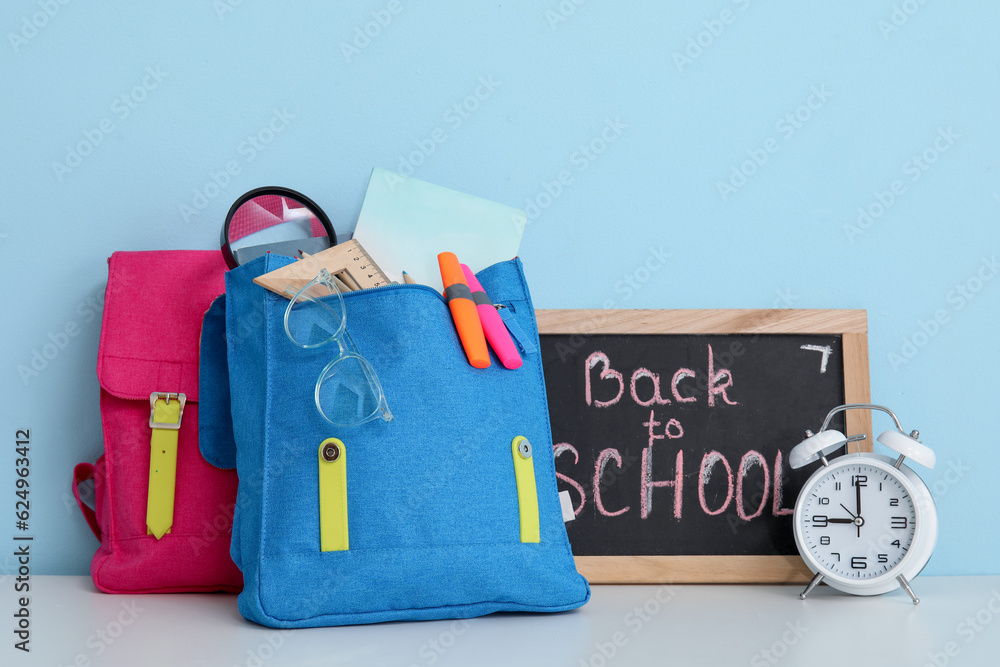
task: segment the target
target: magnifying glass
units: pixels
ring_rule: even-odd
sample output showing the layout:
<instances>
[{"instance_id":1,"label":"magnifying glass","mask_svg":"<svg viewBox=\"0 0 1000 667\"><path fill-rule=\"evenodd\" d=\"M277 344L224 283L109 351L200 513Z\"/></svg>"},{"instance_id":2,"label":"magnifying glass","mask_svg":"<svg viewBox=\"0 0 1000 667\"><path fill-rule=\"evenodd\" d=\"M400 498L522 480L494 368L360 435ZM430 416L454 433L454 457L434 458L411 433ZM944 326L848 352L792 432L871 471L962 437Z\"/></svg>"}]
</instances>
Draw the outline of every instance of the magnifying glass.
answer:
<instances>
[{"instance_id":1,"label":"magnifying glass","mask_svg":"<svg viewBox=\"0 0 1000 667\"><path fill-rule=\"evenodd\" d=\"M221 237L221 249L228 267L232 269L268 252L294 257L298 257L301 250L311 255L336 245L336 235L328 217L317 204L302 194L288 188L268 186L251 190L237 199L227 214Z\"/></svg>"}]
</instances>

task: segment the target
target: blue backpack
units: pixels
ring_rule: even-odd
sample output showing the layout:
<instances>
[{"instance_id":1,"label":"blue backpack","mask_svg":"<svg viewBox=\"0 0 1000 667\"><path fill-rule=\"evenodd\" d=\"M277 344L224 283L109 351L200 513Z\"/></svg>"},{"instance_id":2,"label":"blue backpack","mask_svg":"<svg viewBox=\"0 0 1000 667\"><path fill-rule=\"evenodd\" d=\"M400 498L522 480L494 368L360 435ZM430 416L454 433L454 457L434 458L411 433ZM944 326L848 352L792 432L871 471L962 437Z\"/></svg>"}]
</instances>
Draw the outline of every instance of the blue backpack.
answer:
<instances>
[{"instance_id":1,"label":"blue backpack","mask_svg":"<svg viewBox=\"0 0 1000 667\"><path fill-rule=\"evenodd\" d=\"M553 612L577 608L589 600L589 584L576 570L561 513L535 315L519 260L497 263L477 275L493 303L503 306L527 340L523 366L508 371L495 359L488 369L473 369L466 359L443 296L426 285L394 285L344 294L347 330L361 354L376 371L394 418L340 428L323 419L314 401L316 377L338 350L299 348L287 337L283 317L290 301L253 283L253 278L293 262L291 258L268 254L228 272L225 295L215 301L203 320L200 367L200 446L205 459L219 468L237 468L239 483L230 555L243 573L245 586L237 601L245 618L267 626L283 628L471 617L502 611Z\"/></svg>"}]
</instances>

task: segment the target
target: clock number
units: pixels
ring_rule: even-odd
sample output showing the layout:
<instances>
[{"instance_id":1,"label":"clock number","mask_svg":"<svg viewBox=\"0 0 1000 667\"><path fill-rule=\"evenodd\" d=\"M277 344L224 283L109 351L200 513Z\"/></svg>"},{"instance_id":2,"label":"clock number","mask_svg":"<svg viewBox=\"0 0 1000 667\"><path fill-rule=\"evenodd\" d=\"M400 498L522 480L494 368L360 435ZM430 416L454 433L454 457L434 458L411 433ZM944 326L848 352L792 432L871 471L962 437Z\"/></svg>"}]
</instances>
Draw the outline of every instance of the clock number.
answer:
<instances>
[{"instance_id":1,"label":"clock number","mask_svg":"<svg viewBox=\"0 0 1000 667\"><path fill-rule=\"evenodd\" d=\"M820 497L818 500L818 504L823 505L829 505L831 500L827 497Z\"/></svg>"},{"instance_id":2,"label":"clock number","mask_svg":"<svg viewBox=\"0 0 1000 667\"><path fill-rule=\"evenodd\" d=\"M890 506L894 507L899 506L899 499L897 498L891 498L890 501Z\"/></svg>"},{"instance_id":3,"label":"clock number","mask_svg":"<svg viewBox=\"0 0 1000 667\"><path fill-rule=\"evenodd\" d=\"M867 487L867 475L856 475L851 477L851 485L858 487Z\"/></svg>"},{"instance_id":4,"label":"clock number","mask_svg":"<svg viewBox=\"0 0 1000 667\"><path fill-rule=\"evenodd\" d=\"M901 544L899 540L893 540L895 541L891 542L891 546L894 546L898 548L901 548Z\"/></svg>"},{"instance_id":5,"label":"clock number","mask_svg":"<svg viewBox=\"0 0 1000 667\"><path fill-rule=\"evenodd\" d=\"M827 527L828 523L828 517L825 515L813 515L812 520L815 527Z\"/></svg>"},{"instance_id":6,"label":"clock number","mask_svg":"<svg viewBox=\"0 0 1000 667\"><path fill-rule=\"evenodd\" d=\"M841 482L835 482L835 490L841 490Z\"/></svg>"},{"instance_id":7,"label":"clock number","mask_svg":"<svg viewBox=\"0 0 1000 667\"><path fill-rule=\"evenodd\" d=\"M852 569L857 569L862 570L867 569L867 556L856 556L852 557L851 564Z\"/></svg>"},{"instance_id":8,"label":"clock number","mask_svg":"<svg viewBox=\"0 0 1000 667\"><path fill-rule=\"evenodd\" d=\"M895 517L891 517L891 527L894 529L906 529L908 525L908 521L907 517L897 517L893 516Z\"/></svg>"},{"instance_id":9,"label":"clock number","mask_svg":"<svg viewBox=\"0 0 1000 667\"><path fill-rule=\"evenodd\" d=\"M831 552L831 555L836 556L838 562L841 560L839 552Z\"/></svg>"},{"instance_id":10,"label":"clock number","mask_svg":"<svg viewBox=\"0 0 1000 667\"><path fill-rule=\"evenodd\" d=\"M888 563L888 558L887 554L878 554L878 563L883 564Z\"/></svg>"},{"instance_id":11,"label":"clock number","mask_svg":"<svg viewBox=\"0 0 1000 667\"><path fill-rule=\"evenodd\" d=\"M825 546L830 545L831 541L829 536L821 536L820 539L820 544Z\"/></svg>"}]
</instances>

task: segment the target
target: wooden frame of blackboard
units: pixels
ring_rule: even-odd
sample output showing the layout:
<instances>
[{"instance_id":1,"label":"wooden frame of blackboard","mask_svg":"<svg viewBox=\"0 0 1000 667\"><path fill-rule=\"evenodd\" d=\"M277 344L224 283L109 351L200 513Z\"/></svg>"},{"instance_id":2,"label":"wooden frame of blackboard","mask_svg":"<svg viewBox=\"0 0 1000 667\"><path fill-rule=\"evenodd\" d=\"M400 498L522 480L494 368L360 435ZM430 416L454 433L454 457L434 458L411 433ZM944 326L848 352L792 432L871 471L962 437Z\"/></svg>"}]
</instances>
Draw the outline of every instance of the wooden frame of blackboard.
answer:
<instances>
[{"instance_id":1,"label":"wooden frame of blackboard","mask_svg":"<svg viewBox=\"0 0 1000 667\"><path fill-rule=\"evenodd\" d=\"M863 310L734 309L695 310L539 310L535 313L540 334L763 334L832 334L841 336L843 344L845 403L870 403L867 312ZM808 581L811 574L799 556L575 556L577 569L592 583L802 583ZM870 412L854 410L846 413L848 433L866 433L869 438L859 447L863 451L871 451L872 422Z\"/></svg>"}]
</instances>

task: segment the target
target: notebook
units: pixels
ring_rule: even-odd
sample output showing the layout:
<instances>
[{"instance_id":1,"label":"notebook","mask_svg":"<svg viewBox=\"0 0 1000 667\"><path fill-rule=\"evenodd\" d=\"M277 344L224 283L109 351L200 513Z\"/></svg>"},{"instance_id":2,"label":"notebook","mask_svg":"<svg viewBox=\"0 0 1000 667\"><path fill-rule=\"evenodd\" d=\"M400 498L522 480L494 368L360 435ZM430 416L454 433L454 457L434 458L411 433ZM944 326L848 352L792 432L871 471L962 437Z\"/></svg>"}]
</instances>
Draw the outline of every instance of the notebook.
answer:
<instances>
[{"instance_id":1,"label":"notebook","mask_svg":"<svg viewBox=\"0 0 1000 667\"><path fill-rule=\"evenodd\" d=\"M375 167L372 173L353 238L359 241L390 280L403 283L402 272L406 271L417 282L444 291L437 261L438 252L451 251L475 273L498 262L513 259L517 254L526 219L524 211Z\"/></svg>"}]
</instances>

